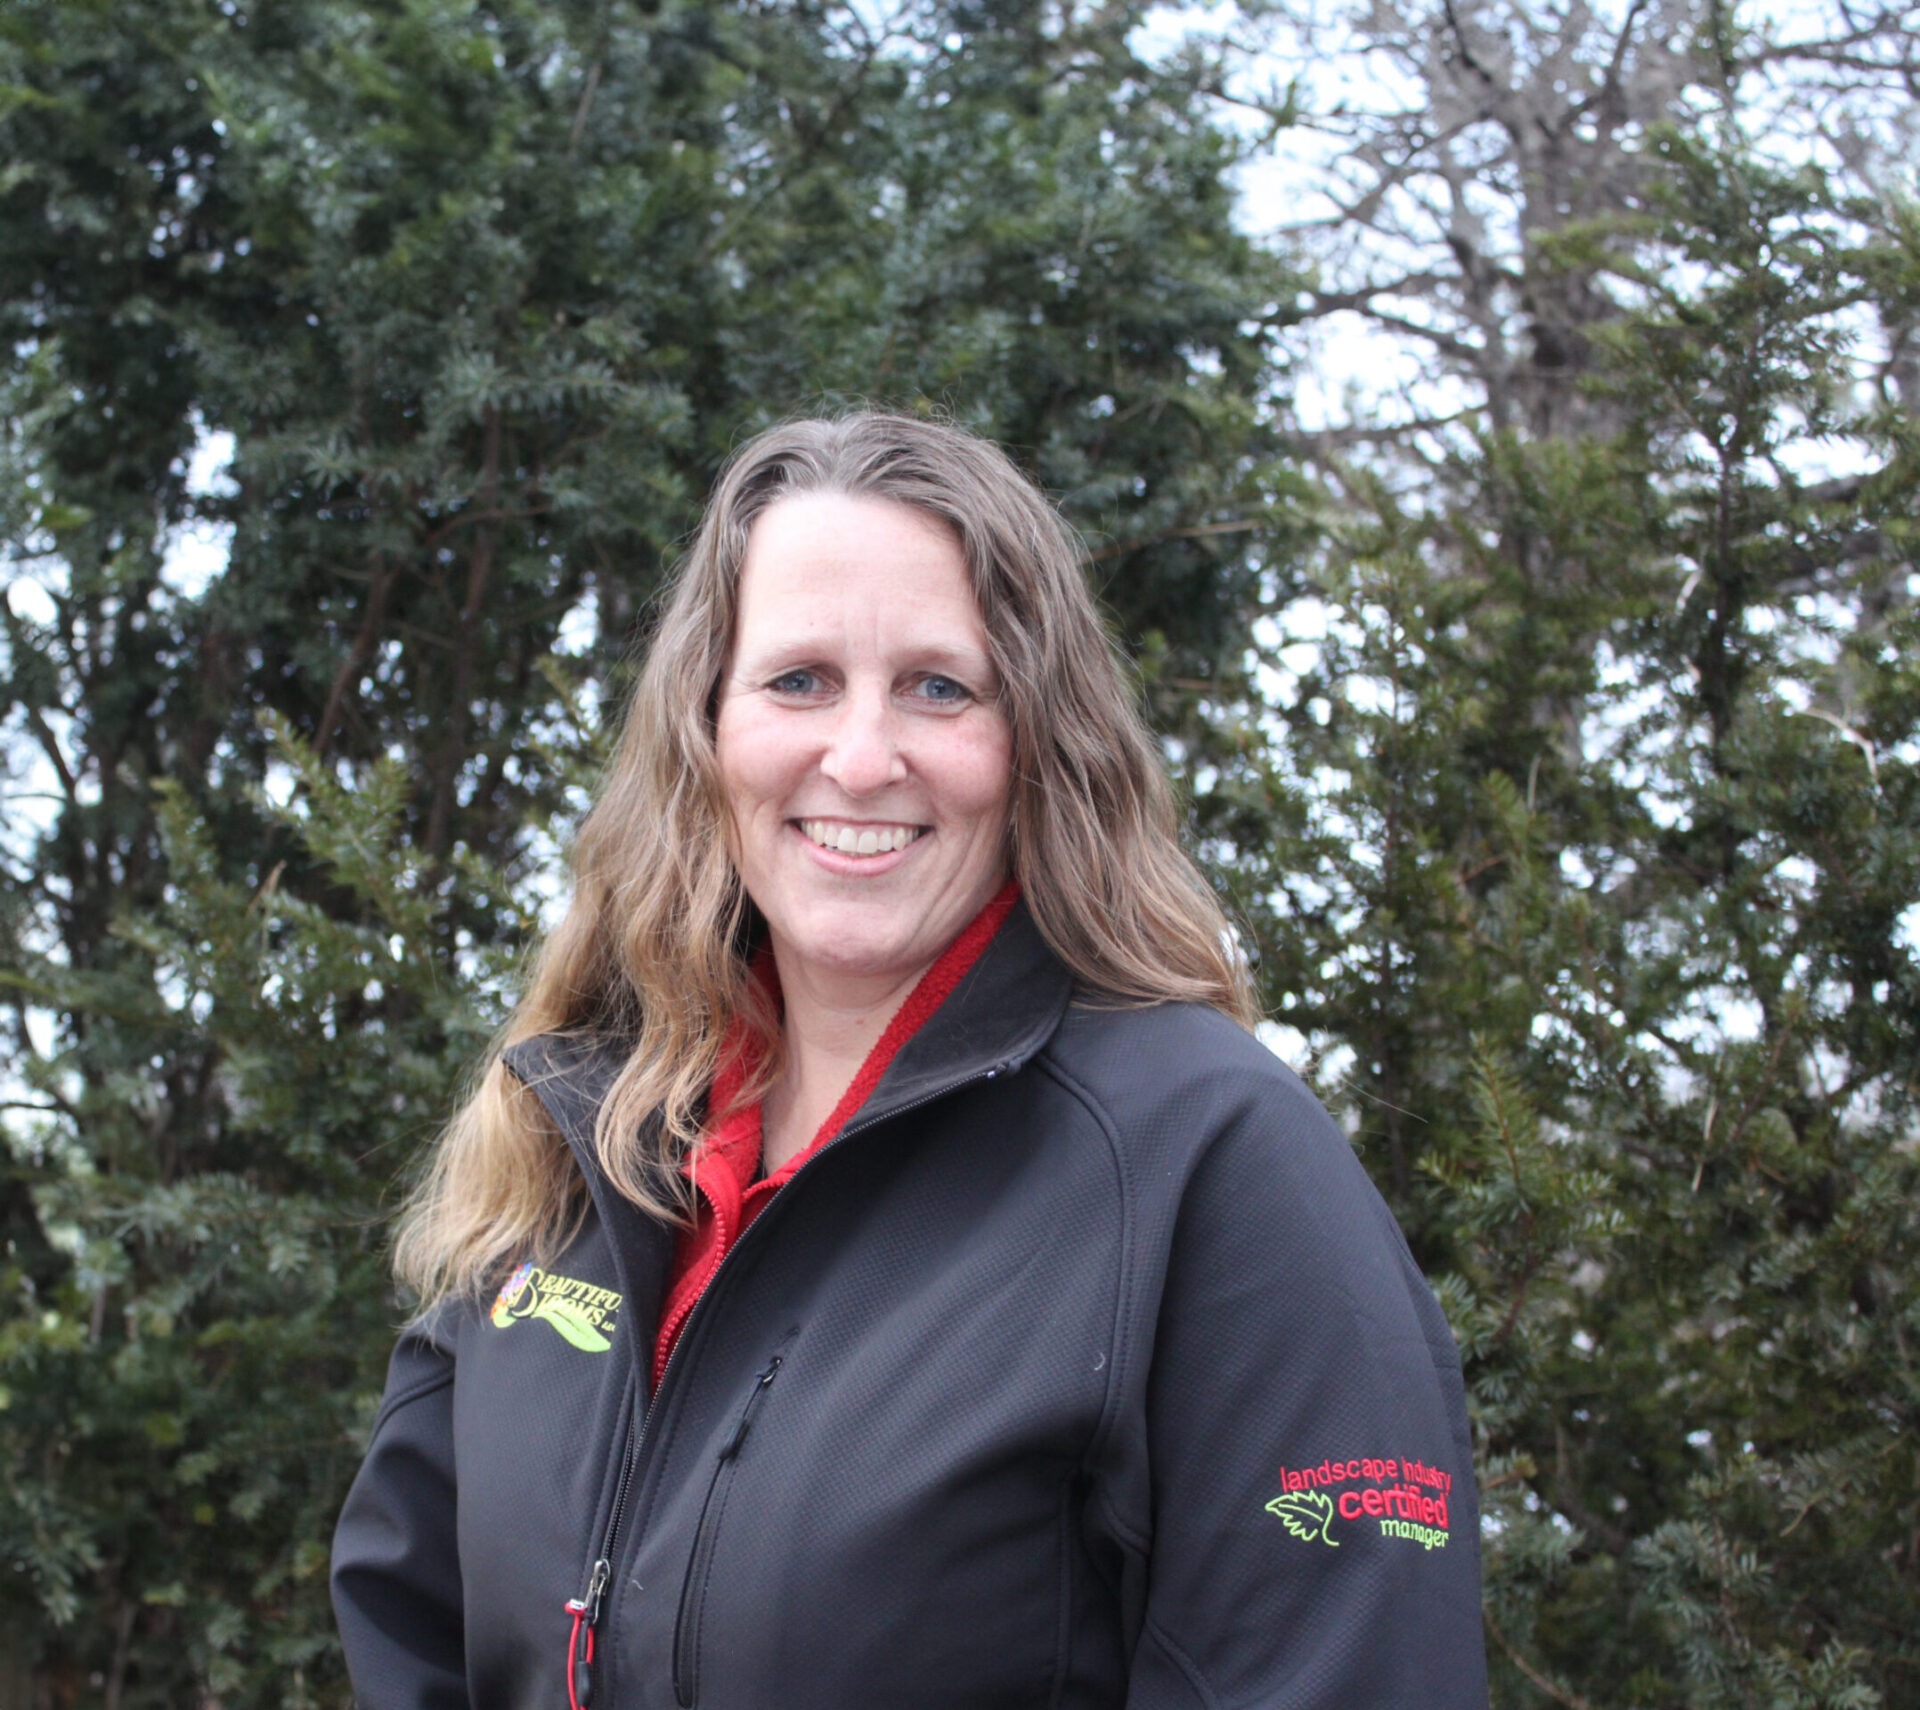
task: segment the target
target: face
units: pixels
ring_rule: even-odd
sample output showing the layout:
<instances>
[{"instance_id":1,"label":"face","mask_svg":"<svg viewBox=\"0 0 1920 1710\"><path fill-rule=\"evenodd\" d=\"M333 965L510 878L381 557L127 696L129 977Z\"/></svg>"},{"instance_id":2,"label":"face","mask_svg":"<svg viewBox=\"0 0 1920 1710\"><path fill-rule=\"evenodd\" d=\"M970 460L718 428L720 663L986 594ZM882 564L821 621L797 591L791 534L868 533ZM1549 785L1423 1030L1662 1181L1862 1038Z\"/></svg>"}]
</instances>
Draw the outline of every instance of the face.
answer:
<instances>
[{"instance_id":1,"label":"face","mask_svg":"<svg viewBox=\"0 0 1920 1710\"><path fill-rule=\"evenodd\" d=\"M943 523L903 504L836 494L808 494L782 500L760 515L750 533L738 594L736 626L719 700L715 744L731 822L732 849L744 886L768 924L777 966L790 998L800 982L828 1001L876 1002L916 980L1005 882L1012 739L961 547Z\"/></svg>"}]
</instances>

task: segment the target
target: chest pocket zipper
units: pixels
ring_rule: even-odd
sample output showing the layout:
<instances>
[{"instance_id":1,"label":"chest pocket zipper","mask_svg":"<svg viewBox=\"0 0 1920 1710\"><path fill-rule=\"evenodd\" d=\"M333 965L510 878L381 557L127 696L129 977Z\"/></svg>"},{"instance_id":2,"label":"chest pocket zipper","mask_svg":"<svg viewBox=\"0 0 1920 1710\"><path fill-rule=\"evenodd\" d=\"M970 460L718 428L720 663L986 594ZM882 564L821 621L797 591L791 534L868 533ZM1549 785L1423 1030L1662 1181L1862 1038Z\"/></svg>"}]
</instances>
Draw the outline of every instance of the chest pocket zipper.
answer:
<instances>
[{"instance_id":1,"label":"chest pocket zipper","mask_svg":"<svg viewBox=\"0 0 1920 1710\"><path fill-rule=\"evenodd\" d=\"M702 1508L678 1606L673 1647L673 1671L676 1699L682 1710L690 1710L697 1703L700 1639L707 1584L715 1544L738 1459L761 1401L777 1375L785 1356L776 1353L759 1375L733 1427L718 1450Z\"/></svg>"}]
</instances>

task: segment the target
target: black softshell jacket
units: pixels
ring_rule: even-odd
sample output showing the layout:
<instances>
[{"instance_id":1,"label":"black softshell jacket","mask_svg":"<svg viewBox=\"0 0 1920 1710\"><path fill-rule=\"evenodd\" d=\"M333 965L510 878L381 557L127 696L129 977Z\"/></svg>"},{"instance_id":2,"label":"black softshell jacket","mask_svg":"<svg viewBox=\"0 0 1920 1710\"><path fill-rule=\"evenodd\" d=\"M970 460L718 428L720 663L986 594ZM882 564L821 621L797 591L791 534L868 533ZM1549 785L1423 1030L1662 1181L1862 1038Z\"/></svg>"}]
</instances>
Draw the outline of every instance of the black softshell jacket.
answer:
<instances>
[{"instance_id":1,"label":"black softshell jacket","mask_svg":"<svg viewBox=\"0 0 1920 1710\"><path fill-rule=\"evenodd\" d=\"M570 1651L593 1710L1185 1709L1190 1706L1477 1710L1485 1704L1475 1496L1457 1355L1447 1326L1384 1205L1318 1102L1258 1042L1212 1011L1182 1006L1118 1009L1084 1005L1021 907L944 1006L898 1054L866 1107L775 1198L722 1263L649 1403L646 1376L674 1233L639 1216L599 1178L588 1142L611 1064L574 1043L535 1040L508 1058L548 1105L586 1174L594 1209L575 1241L544 1268L521 1267L495 1301L446 1307L401 1337L365 1464L341 1514L333 1561L335 1608L361 1710L567 1710Z\"/></svg>"}]
</instances>

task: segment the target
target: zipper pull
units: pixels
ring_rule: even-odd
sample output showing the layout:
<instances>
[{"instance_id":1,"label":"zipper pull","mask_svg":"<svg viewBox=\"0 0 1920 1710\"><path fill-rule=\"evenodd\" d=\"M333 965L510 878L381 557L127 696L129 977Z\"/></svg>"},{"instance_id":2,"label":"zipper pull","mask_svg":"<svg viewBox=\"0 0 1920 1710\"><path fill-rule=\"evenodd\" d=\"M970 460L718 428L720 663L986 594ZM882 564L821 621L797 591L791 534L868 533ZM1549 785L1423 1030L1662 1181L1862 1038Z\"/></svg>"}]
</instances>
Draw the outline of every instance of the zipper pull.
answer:
<instances>
[{"instance_id":1,"label":"zipper pull","mask_svg":"<svg viewBox=\"0 0 1920 1710\"><path fill-rule=\"evenodd\" d=\"M611 1565L605 1558L595 1561L592 1570L584 1610L585 1622L590 1627L597 1626L603 1596L610 1577Z\"/></svg>"},{"instance_id":2,"label":"zipper pull","mask_svg":"<svg viewBox=\"0 0 1920 1710\"><path fill-rule=\"evenodd\" d=\"M593 1687L592 1668L595 1650L595 1630L606 1585L610 1576L610 1563L602 1558L594 1563L585 1598L569 1599L564 1607L573 1617L568 1649L568 1680L569 1710L589 1710Z\"/></svg>"},{"instance_id":3,"label":"zipper pull","mask_svg":"<svg viewBox=\"0 0 1920 1710\"><path fill-rule=\"evenodd\" d=\"M746 1403L732 1431L719 1449L718 1460L724 1462L737 1455L745 1441L755 1407L762 1394L774 1379L782 1363L782 1356L774 1355L767 1367L758 1377Z\"/></svg>"}]
</instances>

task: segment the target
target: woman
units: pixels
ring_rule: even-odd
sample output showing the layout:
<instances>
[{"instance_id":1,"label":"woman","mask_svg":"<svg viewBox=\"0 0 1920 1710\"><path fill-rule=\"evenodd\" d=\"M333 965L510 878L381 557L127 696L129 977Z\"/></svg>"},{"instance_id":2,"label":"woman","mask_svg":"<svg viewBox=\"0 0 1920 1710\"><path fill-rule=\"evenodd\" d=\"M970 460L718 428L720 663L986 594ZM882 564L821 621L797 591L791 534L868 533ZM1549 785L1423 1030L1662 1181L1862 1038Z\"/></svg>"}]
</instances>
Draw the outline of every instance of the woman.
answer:
<instances>
[{"instance_id":1,"label":"woman","mask_svg":"<svg viewBox=\"0 0 1920 1710\"><path fill-rule=\"evenodd\" d=\"M741 448L720 482L665 613L603 793L578 843L575 900L401 1230L398 1268L428 1303L395 1352L385 1403L335 1540L335 1605L361 1707L643 1707L1481 1705L1485 1699L1470 1451L1453 1340L1387 1212L1319 1105L1247 1032L1253 1005L1219 908L1175 842L1171 802L1059 517L995 448L941 424L870 414L776 428Z\"/></svg>"}]
</instances>

